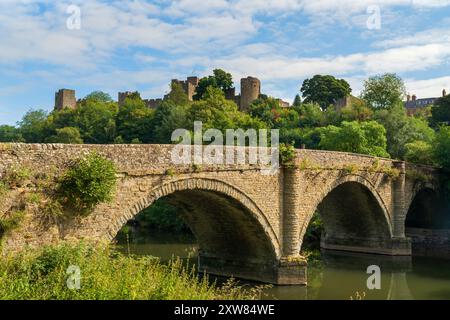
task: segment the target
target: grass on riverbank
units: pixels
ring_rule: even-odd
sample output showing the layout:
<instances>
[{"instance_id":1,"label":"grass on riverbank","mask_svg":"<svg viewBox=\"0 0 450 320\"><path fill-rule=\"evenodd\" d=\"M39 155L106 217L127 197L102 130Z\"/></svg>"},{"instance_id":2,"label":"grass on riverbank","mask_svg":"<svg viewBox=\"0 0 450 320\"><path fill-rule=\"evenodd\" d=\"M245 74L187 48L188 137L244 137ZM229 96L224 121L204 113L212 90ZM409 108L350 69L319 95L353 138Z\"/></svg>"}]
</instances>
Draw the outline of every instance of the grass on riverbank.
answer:
<instances>
[{"instance_id":1,"label":"grass on riverbank","mask_svg":"<svg viewBox=\"0 0 450 320\"><path fill-rule=\"evenodd\" d=\"M206 277L199 279L196 272L188 269L178 260L165 264L160 263L158 259L147 257L134 257L121 254L109 246L92 247L85 245L71 246L67 245L48 247L36 252L28 251L14 257L0 258L0 300L10 299L67 300L111 300L134 299L141 300L216 299L230 299L235 300L260 298L261 288L248 290L231 282L221 286L209 283ZM72 290L68 288L67 281L71 275L67 273L68 266L79 266L81 273L80 290Z\"/></svg>"}]
</instances>

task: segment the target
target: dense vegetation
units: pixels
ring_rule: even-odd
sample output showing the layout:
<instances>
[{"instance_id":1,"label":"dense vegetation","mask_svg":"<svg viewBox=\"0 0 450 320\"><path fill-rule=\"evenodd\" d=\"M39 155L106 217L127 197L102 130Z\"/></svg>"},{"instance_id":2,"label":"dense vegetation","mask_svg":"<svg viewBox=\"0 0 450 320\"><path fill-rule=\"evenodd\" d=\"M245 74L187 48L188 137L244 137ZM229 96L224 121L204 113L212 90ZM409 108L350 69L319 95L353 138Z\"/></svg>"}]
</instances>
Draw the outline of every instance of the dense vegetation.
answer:
<instances>
[{"instance_id":1,"label":"dense vegetation","mask_svg":"<svg viewBox=\"0 0 450 320\"><path fill-rule=\"evenodd\" d=\"M29 300L78 300L82 299L97 300L109 300L134 299L138 300L207 299L255 299L260 298L261 288L245 290L231 281L221 286L210 283L206 277L199 279L196 272L183 264L178 260L165 264L160 263L158 259L150 257L138 257L122 255L109 246L94 247L82 244L77 246L66 245L54 247L48 247L36 252L26 251L17 256L0 259L0 299ZM71 271L70 266L79 267L81 271L80 275L79 290L75 279L70 276L76 274L76 270Z\"/></svg>"},{"instance_id":2,"label":"dense vegetation","mask_svg":"<svg viewBox=\"0 0 450 320\"><path fill-rule=\"evenodd\" d=\"M213 74L200 80L200 85L193 102L189 101L181 86L177 84L172 85L171 92L156 109L147 108L138 92L127 98L121 108L106 93L94 92L79 101L76 110L66 109L49 113L42 110L30 110L16 126L0 125L0 142L104 143L171 143L171 133L178 128L193 130L194 120L203 122L203 129L216 128L220 130L241 128L268 129L279 129L281 142L299 147L304 145L308 148L355 152L428 164L434 164L448 167L448 131L447 126L450 122L450 96L439 99L434 106L424 109L413 117L407 116L402 100L406 90L402 79L392 73L373 77L366 80L360 98L351 97L349 106L341 109L335 107L335 102L351 93L351 89L347 81L329 76L318 76L305 80L301 88L303 99L297 95L291 108L282 108L277 99L262 95L252 104L248 113L240 112L234 102L225 99L224 91L232 87L233 82L230 74L217 68Z\"/></svg>"}]
</instances>

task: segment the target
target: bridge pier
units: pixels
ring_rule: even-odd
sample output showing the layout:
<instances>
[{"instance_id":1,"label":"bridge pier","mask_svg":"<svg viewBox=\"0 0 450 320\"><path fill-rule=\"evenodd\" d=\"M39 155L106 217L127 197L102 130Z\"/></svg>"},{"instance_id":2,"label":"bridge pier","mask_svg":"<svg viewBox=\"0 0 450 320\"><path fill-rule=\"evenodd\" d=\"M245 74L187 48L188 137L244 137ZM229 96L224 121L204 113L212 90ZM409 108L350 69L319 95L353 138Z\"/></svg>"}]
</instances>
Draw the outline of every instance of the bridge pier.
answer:
<instances>
[{"instance_id":1,"label":"bridge pier","mask_svg":"<svg viewBox=\"0 0 450 320\"><path fill-rule=\"evenodd\" d=\"M268 262L258 261L240 261L218 257L215 257L199 254L198 264L200 273L205 273L219 276L239 278L278 285L306 285L307 281L307 264L305 259L301 257L293 258L283 258L277 261Z\"/></svg>"}]
</instances>

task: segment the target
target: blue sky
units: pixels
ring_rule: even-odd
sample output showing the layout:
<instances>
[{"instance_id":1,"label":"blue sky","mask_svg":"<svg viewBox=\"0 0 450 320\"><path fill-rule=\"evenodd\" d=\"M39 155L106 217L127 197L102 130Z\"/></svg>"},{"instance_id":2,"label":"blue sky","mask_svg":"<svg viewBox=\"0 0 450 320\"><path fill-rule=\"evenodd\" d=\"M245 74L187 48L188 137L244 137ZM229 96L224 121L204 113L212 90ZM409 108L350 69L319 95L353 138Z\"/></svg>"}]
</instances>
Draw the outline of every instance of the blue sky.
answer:
<instances>
[{"instance_id":1,"label":"blue sky","mask_svg":"<svg viewBox=\"0 0 450 320\"><path fill-rule=\"evenodd\" d=\"M54 92L61 88L76 89L78 99L95 90L106 91L116 100L118 91L139 90L144 98L160 98L167 92L170 79L194 75L203 76L209 74L213 68L222 68L232 73L237 85L241 77L251 75L261 79L263 93L292 101L304 79L317 74L331 74L349 81L355 94L359 94L363 81L369 76L393 71L404 78L408 92L419 97L439 96L444 87L450 93L450 0L177 0L132 1L100 0L79 1L19 0L0 0L0 124L15 124L27 110L39 108L51 111L54 103ZM71 14L66 11L71 4L80 7L80 29L67 29L67 20Z\"/></svg>"}]
</instances>

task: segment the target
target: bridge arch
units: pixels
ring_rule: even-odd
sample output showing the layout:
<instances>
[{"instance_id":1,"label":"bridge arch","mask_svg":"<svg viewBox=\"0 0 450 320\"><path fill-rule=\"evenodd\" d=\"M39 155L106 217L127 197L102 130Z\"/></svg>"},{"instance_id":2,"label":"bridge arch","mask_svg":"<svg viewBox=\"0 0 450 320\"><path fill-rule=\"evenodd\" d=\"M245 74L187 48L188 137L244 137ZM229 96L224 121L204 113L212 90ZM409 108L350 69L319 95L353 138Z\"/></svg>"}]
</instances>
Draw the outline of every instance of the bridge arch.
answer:
<instances>
[{"instance_id":1,"label":"bridge arch","mask_svg":"<svg viewBox=\"0 0 450 320\"><path fill-rule=\"evenodd\" d=\"M441 218L442 209L438 191L432 183L421 183L415 185L412 192L406 212L405 223L405 228L442 229Z\"/></svg>"},{"instance_id":2,"label":"bridge arch","mask_svg":"<svg viewBox=\"0 0 450 320\"><path fill-rule=\"evenodd\" d=\"M308 216L305 220L300 236L300 240L303 241L307 229L314 214L318 212L323 222L324 231L321 237L321 247L327 249L332 249L350 251L357 251L379 253L386 253L383 249L392 237L393 233L389 211L386 204L373 183L361 175L352 174L340 177L327 185L314 201Z\"/></svg>"},{"instance_id":3,"label":"bridge arch","mask_svg":"<svg viewBox=\"0 0 450 320\"><path fill-rule=\"evenodd\" d=\"M252 261L274 261L281 256L281 247L277 236L262 210L246 194L235 187L220 180L203 178L186 178L163 183L151 190L142 198L125 210L121 216L111 223L107 232L107 238L111 241L127 221L131 219L159 199L166 198L181 210L181 216L196 237L200 247L200 254L234 260L238 259Z\"/></svg>"}]
</instances>

